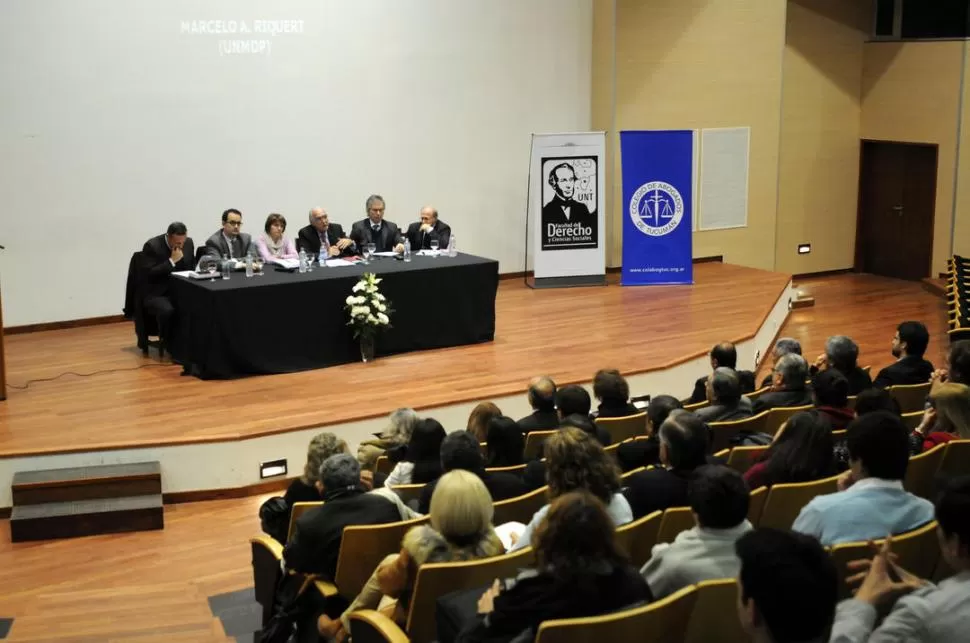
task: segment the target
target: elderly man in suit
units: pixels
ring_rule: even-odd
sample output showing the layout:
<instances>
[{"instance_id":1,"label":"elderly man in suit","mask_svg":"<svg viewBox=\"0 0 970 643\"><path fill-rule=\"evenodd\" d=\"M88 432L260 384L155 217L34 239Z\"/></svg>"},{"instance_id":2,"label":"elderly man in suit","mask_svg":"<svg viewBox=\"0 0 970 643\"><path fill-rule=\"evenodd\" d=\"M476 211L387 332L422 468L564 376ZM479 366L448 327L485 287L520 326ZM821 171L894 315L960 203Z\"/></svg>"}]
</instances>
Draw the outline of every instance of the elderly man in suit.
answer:
<instances>
[{"instance_id":1,"label":"elderly man in suit","mask_svg":"<svg viewBox=\"0 0 970 643\"><path fill-rule=\"evenodd\" d=\"M366 201L367 218L353 224L350 237L352 241L362 248L369 243L374 243L376 252L404 252L403 237L397 225L384 219L385 209L385 201L380 195L372 194Z\"/></svg>"},{"instance_id":2,"label":"elderly man in suit","mask_svg":"<svg viewBox=\"0 0 970 643\"><path fill-rule=\"evenodd\" d=\"M251 247L251 235L241 232L242 214L238 209L230 208L222 213L222 228L210 236L205 243L205 254L217 257L227 257L242 260L249 254Z\"/></svg>"},{"instance_id":3,"label":"elderly man in suit","mask_svg":"<svg viewBox=\"0 0 970 643\"><path fill-rule=\"evenodd\" d=\"M296 241L297 250L303 250L309 255L318 255L322 250L330 257L336 257L354 254L357 248L356 243L346 236L341 225L329 221L328 213L321 207L315 207L309 211L309 224L299 230Z\"/></svg>"},{"instance_id":4,"label":"elderly man in suit","mask_svg":"<svg viewBox=\"0 0 970 643\"><path fill-rule=\"evenodd\" d=\"M409 224L406 236L410 242L412 251L431 248L431 241L437 238L439 248L448 248L451 236L451 227L438 219L438 211L430 206L426 206L420 210L420 221Z\"/></svg>"},{"instance_id":5,"label":"elderly man in suit","mask_svg":"<svg viewBox=\"0 0 970 643\"><path fill-rule=\"evenodd\" d=\"M192 270L194 261L194 244L192 239L187 236L187 229L184 223L174 222L169 225L166 233L153 237L144 243L141 255L141 287L139 295L142 299L143 308L146 314L154 316L158 320L159 332L163 344L171 337L172 323L175 310L170 297L170 276L173 271ZM147 347L140 346L143 350Z\"/></svg>"}]
</instances>

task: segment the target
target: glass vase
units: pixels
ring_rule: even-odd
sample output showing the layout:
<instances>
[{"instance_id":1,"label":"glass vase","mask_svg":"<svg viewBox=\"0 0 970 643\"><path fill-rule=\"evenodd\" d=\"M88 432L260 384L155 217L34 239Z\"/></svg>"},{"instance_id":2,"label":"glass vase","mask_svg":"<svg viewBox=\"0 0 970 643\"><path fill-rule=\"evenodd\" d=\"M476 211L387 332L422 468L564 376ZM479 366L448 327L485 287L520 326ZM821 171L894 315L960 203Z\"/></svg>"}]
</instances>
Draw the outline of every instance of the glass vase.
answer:
<instances>
[{"instance_id":1,"label":"glass vase","mask_svg":"<svg viewBox=\"0 0 970 643\"><path fill-rule=\"evenodd\" d=\"M369 362L373 360L375 355L375 339L373 335L363 335L359 338L361 357L363 362Z\"/></svg>"}]
</instances>

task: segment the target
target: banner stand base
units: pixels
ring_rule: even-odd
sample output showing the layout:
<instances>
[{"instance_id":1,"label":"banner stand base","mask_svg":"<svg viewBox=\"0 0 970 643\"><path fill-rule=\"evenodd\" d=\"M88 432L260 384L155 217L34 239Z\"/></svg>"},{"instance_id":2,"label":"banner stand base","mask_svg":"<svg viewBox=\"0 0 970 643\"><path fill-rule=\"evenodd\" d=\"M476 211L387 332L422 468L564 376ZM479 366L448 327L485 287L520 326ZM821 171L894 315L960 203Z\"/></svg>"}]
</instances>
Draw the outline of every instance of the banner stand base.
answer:
<instances>
[{"instance_id":1,"label":"banner stand base","mask_svg":"<svg viewBox=\"0 0 970 643\"><path fill-rule=\"evenodd\" d=\"M606 274L601 275L587 275L556 277L536 278L528 279L525 283L531 288L536 289L553 288L576 287L599 286L607 286Z\"/></svg>"}]
</instances>

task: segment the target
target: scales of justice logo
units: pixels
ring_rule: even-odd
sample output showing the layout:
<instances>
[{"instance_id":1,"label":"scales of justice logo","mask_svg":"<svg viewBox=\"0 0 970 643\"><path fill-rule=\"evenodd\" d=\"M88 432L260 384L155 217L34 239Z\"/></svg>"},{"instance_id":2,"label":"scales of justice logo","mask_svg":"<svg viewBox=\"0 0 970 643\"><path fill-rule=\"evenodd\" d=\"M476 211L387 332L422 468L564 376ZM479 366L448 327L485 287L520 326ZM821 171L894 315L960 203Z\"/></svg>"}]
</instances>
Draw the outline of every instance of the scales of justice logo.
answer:
<instances>
[{"instance_id":1,"label":"scales of justice logo","mask_svg":"<svg viewBox=\"0 0 970 643\"><path fill-rule=\"evenodd\" d=\"M629 206L629 214L636 227L643 233L650 236L658 237L665 236L677 228L683 218L684 210L684 205L682 197L678 190L668 183L660 181L653 181L641 185L635 192L631 198Z\"/></svg>"}]
</instances>

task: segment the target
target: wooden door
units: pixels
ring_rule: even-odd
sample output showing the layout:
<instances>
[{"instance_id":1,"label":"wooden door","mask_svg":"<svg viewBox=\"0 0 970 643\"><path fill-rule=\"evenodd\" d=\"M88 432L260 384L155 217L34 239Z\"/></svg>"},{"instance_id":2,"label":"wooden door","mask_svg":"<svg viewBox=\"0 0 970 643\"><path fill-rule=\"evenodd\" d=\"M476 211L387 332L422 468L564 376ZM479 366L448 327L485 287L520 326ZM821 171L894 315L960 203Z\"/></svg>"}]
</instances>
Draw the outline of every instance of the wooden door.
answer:
<instances>
[{"instance_id":1,"label":"wooden door","mask_svg":"<svg viewBox=\"0 0 970 643\"><path fill-rule=\"evenodd\" d=\"M856 239L856 270L902 279L917 280L930 276L937 175L937 147L933 145L872 141L863 141L860 164L859 204Z\"/></svg>"}]
</instances>

